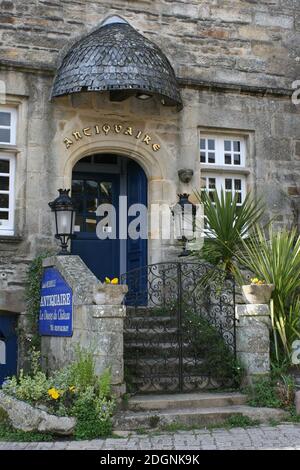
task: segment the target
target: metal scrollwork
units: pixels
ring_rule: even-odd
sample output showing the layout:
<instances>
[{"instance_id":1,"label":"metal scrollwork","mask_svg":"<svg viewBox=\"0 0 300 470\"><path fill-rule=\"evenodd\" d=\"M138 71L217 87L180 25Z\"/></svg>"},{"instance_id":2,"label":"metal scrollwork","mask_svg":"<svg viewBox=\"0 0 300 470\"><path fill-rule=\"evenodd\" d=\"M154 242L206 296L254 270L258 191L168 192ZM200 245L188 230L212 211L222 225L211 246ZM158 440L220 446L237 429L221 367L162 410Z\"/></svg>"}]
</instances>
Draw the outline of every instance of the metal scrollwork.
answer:
<instances>
[{"instance_id":1,"label":"metal scrollwork","mask_svg":"<svg viewBox=\"0 0 300 470\"><path fill-rule=\"evenodd\" d=\"M225 277L224 273L214 270L216 274L210 282L211 266L203 263L187 262L167 262L148 266L128 272L121 277L121 282L127 284L129 289L125 299L127 307L124 336L124 354L127 386L131 391L148 392L177 392L210 389L232 386L232 363L235 359L236 353L235 322L235 284L232 278Z\"/></svg>"}]
</instances>

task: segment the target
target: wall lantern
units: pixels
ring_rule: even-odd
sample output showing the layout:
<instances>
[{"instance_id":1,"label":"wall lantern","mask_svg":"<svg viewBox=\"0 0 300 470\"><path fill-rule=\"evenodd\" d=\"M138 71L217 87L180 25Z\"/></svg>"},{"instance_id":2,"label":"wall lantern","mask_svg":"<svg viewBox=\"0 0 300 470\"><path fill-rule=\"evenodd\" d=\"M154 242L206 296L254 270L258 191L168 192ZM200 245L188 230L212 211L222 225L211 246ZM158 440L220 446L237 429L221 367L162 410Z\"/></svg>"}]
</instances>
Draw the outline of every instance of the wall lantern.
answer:
<instances>
[{"instance_id":1,"label":"wall lantern","mask_svg":"<svg viewBox=\"0 0 300 470\"><path fill-rule=\"evenodd\" d=\"M59 255L67 255L71 253L68 250L68 241L74 237L73 233L75 217L75 211L74 204L72 200L69 195L70 189L59 189L59 196L53 201L49 203L49 205L55 217L55 221L56 231L55 238L59 240L61 245L61 250Z\"/></svg>"},{"instance_id":2,"label":"wall lantern","mask_svg":"<svg viewBox=\"0 0 300 470\"><path fill-rule=\"evenodd\" d=\"M196 210L196 206L189 201L189 194L184 193L182 194L178 194L179 200L177 204L172 208L172 214L174 218L176 239L180 239L183 243L183 249L179 256L180 257L187 256L192 253L187 249L187 245L188 241L192 240L195 236L194 229Z\"/></svg>"}]
</instances>

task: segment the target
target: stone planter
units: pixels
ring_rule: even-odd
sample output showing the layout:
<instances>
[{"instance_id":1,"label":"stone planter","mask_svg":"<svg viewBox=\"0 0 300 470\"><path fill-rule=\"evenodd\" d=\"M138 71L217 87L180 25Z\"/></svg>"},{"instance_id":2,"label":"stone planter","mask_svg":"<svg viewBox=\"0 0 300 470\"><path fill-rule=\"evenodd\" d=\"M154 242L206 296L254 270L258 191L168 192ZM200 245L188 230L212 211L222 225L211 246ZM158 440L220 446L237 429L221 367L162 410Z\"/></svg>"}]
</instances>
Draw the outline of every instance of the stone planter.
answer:
<instances>
[{"instance_id":1,"label":"stone planter","mask_svg":"<svg viewBox=\"0 0 300 470\"><path fill-rule=\"evenodd\" d=\"M6 412L13 428L27 432L32 431L45 432L60 435L72 435L76 425L76 419L73 417L61 417L54 415L52 415L43 410L33 406L23 401L19 400L0 391L0 408L4 409Z\"/></svg>"},{"instance_id":2,"label":"stone planter","mask_svg":"<svg viewBox=\"0 0 300 470\"><path fill-rule=\"evenodd\" d=\"M124 297L128 290L128 288L126 285L114 284L99 284L94 288L93 295L93 302L97 305L118 305L122 304Z\"/></svg>"},{"instance_id":3,"label":"stone planter","mask_svg":"<svg viewBox=\"0 0 300 470\"><path fill-rule=\"evenodd\" d=\"M245 300L250 304L268 304L270 301L271 295L274 289L274 285L272 284L260 284L262 285L254 284L249 284L251 285L246 285L242 286L242 289Z\"/></svg>"}]
</instances>

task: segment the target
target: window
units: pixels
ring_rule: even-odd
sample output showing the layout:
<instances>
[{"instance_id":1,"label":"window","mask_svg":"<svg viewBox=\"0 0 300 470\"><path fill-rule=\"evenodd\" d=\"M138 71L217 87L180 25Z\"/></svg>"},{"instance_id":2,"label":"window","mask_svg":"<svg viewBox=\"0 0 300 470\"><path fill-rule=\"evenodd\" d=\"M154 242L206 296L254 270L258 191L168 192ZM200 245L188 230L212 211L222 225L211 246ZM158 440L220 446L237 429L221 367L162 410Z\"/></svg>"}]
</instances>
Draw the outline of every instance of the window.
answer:
<instances>
[{"instance_id":1,"label":"window","mask_svg":"<svg viewBox=\"0 0 300 470\"><path fill-rule=\"evenodd\" d=\"M244 138L228 136L228 137L211 136L201 135L200 142L200 161L202 164L223 166L244 167L245 165L245 145Z\"/></svg>"},{"instance_id":2,"label":"window","mask_svg":"<svg viewBox=\"0 0 300 470\"><path fill-rule=\"evenodd\" d=\"M15 156L11 155L4 155L0 153L0 234L5 235L14 235L14 191L15 169Z\"/></svg>"},{"instance_id":3,"label":"window","mask_svg":"<svg viewBox=\"0 0 300 470\"><path fill-rule=\"evenodd\" d=\"M13 108L0 108L0 144L11 145L16 145L16 126L17 110Z\"/></svg>"},{"instance_id":4,"label":"window","mask_svg":"<svg viewBox=\"0 0 300 470\"><path fill-rule=\"evenodd\" d=\"M220 175L216 173L204 173L201 177L202 182L201 189L207 191L212 199L214 191L216 191L220 194L222 188L225 192L229 192L236 196L237 193L237 204L241 204L245 198L246 188L246 183L244 175L232 174L229 173L224 175Z\"/></svg>"},{"instance_id":5,"label":"window","mask_svg":"<svg viewBox=\"0 0 300 470\"><path fill-rule=\"evenodd\" d=\"M216 191L220 194L222 189L226 192L238 195L238 204L242 203L245 197L246 189L246 179L244 174L245 170L245 139L241 136L223 135L225 136L201 134L200 141L200 152L201 174L202 182L201 184L202 190L206 190L212 199L213 192Z\"/></svg>"}]
</instances>

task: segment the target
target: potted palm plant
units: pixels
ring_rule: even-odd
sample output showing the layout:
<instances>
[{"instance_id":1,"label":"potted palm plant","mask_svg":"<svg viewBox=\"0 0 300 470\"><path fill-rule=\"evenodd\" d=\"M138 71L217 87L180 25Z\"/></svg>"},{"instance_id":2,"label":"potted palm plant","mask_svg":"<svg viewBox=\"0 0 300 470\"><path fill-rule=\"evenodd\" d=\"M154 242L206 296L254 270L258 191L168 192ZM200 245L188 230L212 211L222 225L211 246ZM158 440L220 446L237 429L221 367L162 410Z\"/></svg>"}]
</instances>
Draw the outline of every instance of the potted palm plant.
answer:
<instances>
[{"instance_id":1,"label":"potted palm plant","mask_svg":"<svg viewBox=\"0 0 300 470\"><path fill-rule=\"evenodd\" d=\"M251 284L242 286L242 290L246 301L251 304L268 304L270 301L272 293L274 289L274 284L266 284L265 280L261 280L257 278L251 278Z\"/></svg>"}]
</instances>

